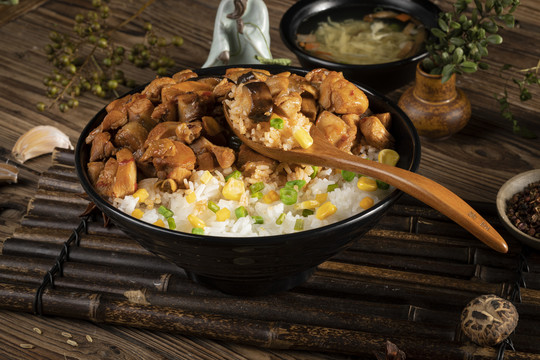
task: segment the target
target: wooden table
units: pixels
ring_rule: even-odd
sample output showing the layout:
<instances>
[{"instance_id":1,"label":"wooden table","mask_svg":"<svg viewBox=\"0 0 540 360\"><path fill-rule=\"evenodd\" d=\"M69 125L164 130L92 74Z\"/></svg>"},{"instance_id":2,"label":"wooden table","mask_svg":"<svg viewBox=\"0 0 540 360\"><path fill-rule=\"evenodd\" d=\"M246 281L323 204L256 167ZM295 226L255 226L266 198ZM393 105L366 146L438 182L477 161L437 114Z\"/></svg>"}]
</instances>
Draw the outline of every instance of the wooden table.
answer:
<instances>
[{"instance_id":1,"label":"wooden table","mask_svg":"<svg viewBox=\"0 0 540 360\"><path fill-rule=\"evenodd\" d=\"M419 173L439 182L465 199L493 203L498 189L507 179L520 172L540 167L540 143L538 139L528 140L512 135L511 124L500 116L494 94L501 94L505 80L499 77L498 70L505 62L524 69L536 65L540 56L538 41L540 37L540 2L525 0L516 13L520 26L514 30L503 31L504 45L491 48L487 61L491 66L491 70L458 78L458 85L466 91L472 103L472 119L465 129L448 140L422 143L422 161ZM335 359L343 356L302 351L274 350L196 337L52 317L40 317L29 314L0 310L0 359L177 359L181 358L192 359ZM66 33L72 27L75 14L90 9L89 1L21 0L17 7L0 6L0 161L6 161L17 138L35 125L53 125L65 132L75 144L81 130L93 115L108 102L89 95L82 96L78 109L64 113L54 110L38 112L35 105L38 101L46 101L42 79L52 71L42 50L52 29ZM218 4L217 0L172 1L162 0L155 3L144 13L143 18L152 22L158 31L184 37L184 46L171 52L179 69L200 67L206 59L212 38L213 20ZM18 166L20 170L18 184L0 185L0 241L9 237L17 227L29 201L36 191L39 176L51 165L51 156L42 156ZM278 27L281 16L294 0L266 0L270 17L273 56L293 58L293 65L299 64L280 40ZM522 123L540 134L539 117L540 93L536 87L532 101L520 104L512 87L514 113ZM132 14L143 1L112 1L110 5L115 20L120 21ZM142 36L140 28L130 24L119 32L118 43L128 46ZM89 335L95 340L83 350L68 344L60 332L68 332L81 339ZM32 328L39 328L46 336L40 338L41 343L30 351L21 349L20 344L37 335ZM142 84L155 76L151 71L131 68L127 73ZM399 89L387 95L396 102L404 89ZM435 2L444 9L449 8L449 0Z\"/></svg>"}]
</instances>

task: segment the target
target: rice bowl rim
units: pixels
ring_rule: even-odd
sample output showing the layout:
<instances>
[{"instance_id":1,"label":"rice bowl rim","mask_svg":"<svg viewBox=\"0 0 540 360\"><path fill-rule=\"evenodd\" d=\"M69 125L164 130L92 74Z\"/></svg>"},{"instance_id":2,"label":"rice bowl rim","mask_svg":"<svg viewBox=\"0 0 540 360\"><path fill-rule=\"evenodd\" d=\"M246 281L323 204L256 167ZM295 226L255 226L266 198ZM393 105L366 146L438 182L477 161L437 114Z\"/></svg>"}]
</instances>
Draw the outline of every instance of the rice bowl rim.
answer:
<instances>
[{"instance_id":1,"label":"rice bowl rim","mask_svg":"<svg viewBox=\"0 0 540 360\"><path fill-rule=\"evenodd\" d=\"M336 231L337 236L340 229L350 223L359 221L383 210L391 206L403 195L402 191L396 188L389 194L370 208L330 224L306 230L297 231L285 234L253 236L228 236L202 235L173 230L154 225L133 217L117 208L96 192L88 177L87 168L89 146L85 141L86 137L103 119L106 114L106 105L92 118L82 131L75 148L75 166L78 177L84 190L97 207L107 215L103 207L122 219L120 226L124 223L130 223L146 229L147 231L152 232L157 236L161 234L173 235L180 240L212 242L218 244L237 245L241 246L252 245L265 245L276 244L291 241L298 237L303 237L329 231L329 227ZM414 172L419 168L421 147L419 137L410 119L400 108L386 97L366 87L359 84L355 81L348 80L365 93L370 100L375 97L400 116L411 138L413 146L412 157L407 170ZM306 75L309 71L298 67L271 65L245 64L247 65L239 65L212 67L194 70L199 76L222 76L228 68L248 68L266 70L273 74L287 71L299 75ZM120 98L124 96L142 91L147 83L121 95ZM111 217L114 223L118 221Z\"/></svg>"}]
</instances>

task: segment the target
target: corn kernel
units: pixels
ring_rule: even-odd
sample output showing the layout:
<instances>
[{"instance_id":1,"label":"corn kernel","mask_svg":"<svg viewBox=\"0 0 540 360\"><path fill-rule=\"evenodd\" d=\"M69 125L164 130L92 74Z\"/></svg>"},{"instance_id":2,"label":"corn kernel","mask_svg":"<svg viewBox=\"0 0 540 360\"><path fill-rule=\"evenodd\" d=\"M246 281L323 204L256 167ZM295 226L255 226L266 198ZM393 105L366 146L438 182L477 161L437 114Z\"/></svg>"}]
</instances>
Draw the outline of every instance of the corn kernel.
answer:
<instances>
[{"instance_id":1,"label":"corn kernel","mask_svg":"<svg viewBox=\"0 0 540 360\"><path fill-rule=\"evenodd\" d=\"M222 208L216 212L216 220L221 222L229 219L231 214L230 210L227 208Z\"/></svg>"},{"instance_id":2,"label":"corn kernel","mask_svg":"<svg viewBox=\"0 0 540 360\"><path fill-rule=\"evenodd\" d=\"M390 149L383 149L379 152L378 157L378 161L381 163L386 164L392 166L396 166L397 162L398 162L400 157L398 153L394 150Z\"/></svg>"},{"instance_id":3,"label":"corn kernel","mask_svg":"<svg viewBox=\"0 0 540 360\"><path fill-rule=\"evenodd\" d=\"M319 204L320 205L327 201L328 195L328 193L320 193L315 195L315 199Z\"/></svg>"},{"instance_id":4,"label":"corn kernel","mask_svg":"<svg viewBox=\"0 0 540 360\"><path fill-rule=\"evenodd\" d=\"M318 208L315 215L317 219L321 220L325 219L333 214L337 211L337 207L330 202L325 202L322 206Z\"/></svg>"},{"instance_id":5,"label":"corn kernel","mask_svg":"<svg viewBox=\"0 0 540 360\"><path fill-rule=\"evenodd\" d=\"M149 194L147 190L143 188L137 190L133 195L134 198L138 198L138 202L140 203L145 201L149 196Z\"/></svg>"},{"instance_id":6,"label":"corn kernel","mask_svg":"<svg viewBox=\"0 0 540 360\"><path fill-rule=\"evenodd\" d=\"M226 198L224 199L230 200L239 201L242 195L244 194L245 190L244 184L242 180L234 179L236 178L232 177L227 180L227 182L225 185L222 190L222 195Z\"/></svg>"},{"instance_id":7,"label":"corn kernel","mask_svg":"<svg viewBox=\"0 0 540 360\"><path fill-rule=\"evenodd\" d=\"M141 219L144 214L144 212L140 209L135 209L132 213L131 215L136 218L139 219Z\"/></svg>"},{"instance_id":8,"label":"corn kernel","mask_svg":"<svg viewBox=\"0 0 540 360\"><path fill-rule=\"evenodd\" d=\"M366 209L368 209L374 205L374 201L371 197L367 196L361 200L359 204L361 208Z\"/></svg>"},{"instance_id":9,"label":"corn kernel","mask_svg":"<svg viewBox=\"0 0 540 360\"><path fill-rule=\"evenodd\" d=\"M269 204L274 202L280 199L280 197L278 193L276 191L272 190L270 191L262 197L262 199L265 204Z\"/></svg>"},{"instance_id":10,"label":"corn kernel","mask_svg":"<svg viewBox=\"0 0 540 360\"><path fill-rule=\"evenodd\" d=\"M213 175L207 170L206 170L201 177L200 181L202 182L200 183L207 184L213 177Z\"/></svg>"},{"instance_id":11,"label":"corn kernel","mask_svg":"<svg viewBox=\"0 0 540 360\"><path fill-rule=\"evenodd\" d=\"M155 225L162 227L165 227L165 225L162 219L158 219L157 221L152 224Z\"/></svg>"},{"instance_id":12,"label":"corn kernel","mask_svg":"<svg viewBox=\"0 0 540 360\"><path fill-rule=\"evenodd\" d=\"M190 214L189 216L188 214L188 220L193 227L198 228L204 228L206 225L203 220L198 217L194 215Z\"/></svg>"},{"instance_id":13,"label":"corn kernel","mask_svg":"<svg viewBox=\"0 0 540 360\"><path fill-rule=\"evenodd\" d=\"M360 177L357 183L357 187L361 190L366 191L373 191L377 190L377 184L375 180L371 178L365 176L361 176L363 177Z\"/></svg>"},{"instance_id":14,"label":"corn kernel","mask_svg":"<svg viewBox=\"0 0 540 360\"><path fill-rule=\"evenodd\" d=\"M190 204L194 203L196 200L196 196L195 192L191 191L193 192L191 192L185 196L186 201Z\"/></svg>"},{"instance_id":15,"label":"corn kernel","mask_svg":"<svg viewBox=\"0 0 540 360\"><path fill-rule=\"evenodd\" d=\"M313 143L313 139L309 133L303 128L298 128L295 132L294 130L293 136L303 149L306 149L310 147Z\"/></svg>"},{"instance_id":16,"label":"corn kernel","mask_svg":"<svg viewBox=\"0 0 540 360\"><path fill-rule=\"evenodd\" d=\"M295 210L312 209L313 209L319 206L321 204L316 200L308 200L294 205Z\"/></svg>"}]
</instances>

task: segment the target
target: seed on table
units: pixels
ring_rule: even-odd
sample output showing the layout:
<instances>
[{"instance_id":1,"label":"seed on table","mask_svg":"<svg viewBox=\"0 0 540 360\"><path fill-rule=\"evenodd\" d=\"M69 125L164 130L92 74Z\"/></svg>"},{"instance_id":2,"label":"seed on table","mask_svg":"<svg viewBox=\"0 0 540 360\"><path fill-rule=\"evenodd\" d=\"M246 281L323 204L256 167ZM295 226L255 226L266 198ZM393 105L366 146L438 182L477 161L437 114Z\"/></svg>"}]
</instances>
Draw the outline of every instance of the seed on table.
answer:
<instances>
[{"instance_id":1,"label":"seed on table","mask_svg":"<svg viewBox=\"0 0 540 360\"><path fill-rule=\"evenodd\" d=\"M76 347L78 346L78 343L76 341L69 339L68 338L67 343L70 345Z\"/></svg>"},{"instance_id":2,"label":"seed on table","mask_svg":"<svg viewBox=\"0 0 540 360\"><path fill-rule=\"evenodd\" d=\"M62 332L61 335L68 338L71 338L72 336L70 333L66 332Z\"/></svg>"},{"instance_id":3,"label":"seed on table","mask_svg":"<svg viewBox=\"0 0 540 360\"><path fill-rule=\"evenodd\" d=\"M42 333L42 332L39 328L35 327L33 329L34 333L35 331L36 333L41 335Z\"/></svg>"},{"instance_id":4,"label":"seed on table","mask_svg":"<svg viewBox=\"0 0 540 360\"><path fill-rule=\"evenodd\" d=\"M18 345L22 348L26 349L30 349L34 348L34 345L25 343Z\"/></svg>"},{"instance_id":5,"label":"seed on table","mask_svg":"<svg viewBox=\"0 0 540 360\"><path fill-rule=\"evenodd\" d=\"M93 340L91 336L90 335L86 335L86 338L88 342L93 342Z\"/></svg>"}]
</instances>

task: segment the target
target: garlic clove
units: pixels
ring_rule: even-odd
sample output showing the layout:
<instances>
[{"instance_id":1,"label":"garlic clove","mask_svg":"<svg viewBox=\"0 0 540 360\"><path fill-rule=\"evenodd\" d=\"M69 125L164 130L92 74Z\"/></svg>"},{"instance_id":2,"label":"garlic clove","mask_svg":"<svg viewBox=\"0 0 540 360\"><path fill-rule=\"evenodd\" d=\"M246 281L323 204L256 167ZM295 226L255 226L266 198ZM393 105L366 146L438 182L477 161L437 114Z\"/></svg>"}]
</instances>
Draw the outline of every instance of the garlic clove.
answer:
<instances>
[{"instance_id":1,"label":"garlic clove","mask_svg":"<svg viewBox=\"0 0 540 360\"><path fill-rule=\"evenodd\" d=\"M73 149L73 147L68 136L56 127L45 125L37 126L29 130L18 139L12 150L12 154L15 159L21 163L23 163L27 160L44 154L51 153L56 147L60 148Z\"/></svg>"},{"instance_id":2,"label":"garlic clove","mask_svg":"<svg viewBox=\"0 0 540 360\"><path fill-rule=\"evenodd\" d=\"M0 183L17 183L17 179L19 171L18 168L12 165L3 163L0 163Z\"/></svg>"}]
</instances>

